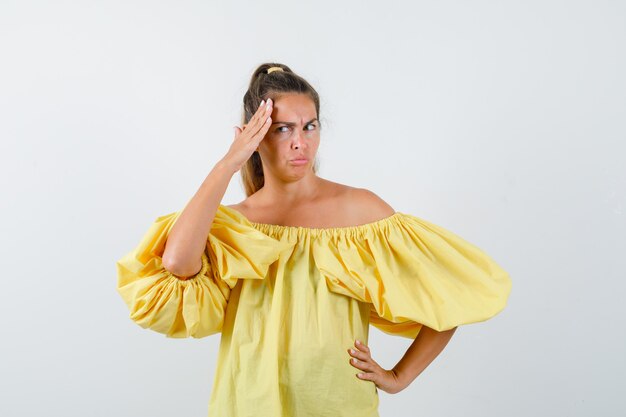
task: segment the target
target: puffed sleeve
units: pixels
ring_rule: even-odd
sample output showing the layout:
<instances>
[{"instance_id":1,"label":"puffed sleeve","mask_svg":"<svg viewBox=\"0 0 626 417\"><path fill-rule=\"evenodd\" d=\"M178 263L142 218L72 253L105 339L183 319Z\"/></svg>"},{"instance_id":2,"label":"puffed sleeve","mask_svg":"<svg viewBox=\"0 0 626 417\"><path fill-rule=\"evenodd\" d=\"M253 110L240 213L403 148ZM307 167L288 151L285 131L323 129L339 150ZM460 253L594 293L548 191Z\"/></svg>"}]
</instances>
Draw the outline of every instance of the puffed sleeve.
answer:
<instances>
[{"instance_id":1,"label":"puffed sleeve","mask_svg":"<svg viewBox=\"0 0 626 417\"><path fill-rule=\"evenodd\" d=\"M202 258L202 268L196 275L185 280L179 279L162 266L162 256L168 234L181 212L176 212L158 217L151 225L137 246L116 262L117 272L117 290L130 310L130 318L140 326L176 338L192 337L199 338L221 332L225 310L230 293L239 279L264 279L271 264L278 259L287 245L257 230L242 216L237 216L220 205L213 221Z\"/></svg>"},{"instance_id":2,"label":"puffed sleeve","mask_svg":"<svg viewBox=\"0 0 626 417\"><path fill-rule=\"evenodd\" d=\"M510 276L485 252L447 229L412 215L398 212L392 216L369 227L359 228L357 233L347 236L336 236L313 247L316 265L324 277L330 291L352 297L363 302L370 303L370 324L389 334L415 339L423 324L440 332L465 324L484 321L498 314L505 306L511 290Z\"/></svg>"}]
</instances>

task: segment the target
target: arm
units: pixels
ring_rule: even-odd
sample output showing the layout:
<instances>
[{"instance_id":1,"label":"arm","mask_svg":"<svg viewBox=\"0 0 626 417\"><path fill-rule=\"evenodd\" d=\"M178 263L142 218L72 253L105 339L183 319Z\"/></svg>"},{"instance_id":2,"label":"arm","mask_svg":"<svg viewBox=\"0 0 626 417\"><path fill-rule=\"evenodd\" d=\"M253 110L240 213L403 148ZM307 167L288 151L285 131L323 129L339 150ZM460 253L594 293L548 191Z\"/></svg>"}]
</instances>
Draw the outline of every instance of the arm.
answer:
<instances>
[{"instance_id":1,"label":"arm","mask_svg":"<svg viewBox=\"0 0 626 417\"><path fill-rule=\"evenodd\" d=\"M201 254L205 249L206 243L217 209L236 170L226 160L221 160L214 167L202 183L198 190L182 211L169 233L162 258L164 268L182 279L196 274L202 267Z\"/></svg>"},{"instance_id":2,"label":"arm","mask_svg":"<svg viewBox=\"0 0 626 417\"><path fill-rule=\"evenodd\" d=\"M458 327L445 331L439 332L426 326L422 326L421 330L405 354L401 359L392 369L402 387L407 387L413 380L419 376L428 365L437 357L447 344Z\"/></svg>"},{"instance_id":3,"label":"arm","mask_svg":"<svg viewBox=\"0 0 626 417\"><path fill-rule=\"evenodd\" d=\"M383 369L372 357L368 346L356 341L353 349L348 349L349 354L353 357L350 361L352 366L362 371L357 374L358 379L373 381L377 387L386 392L392 394L400 392L410 384L439 354L447 344L457 327L445 331L439 332L423 325L416 338L403 357L391 370Z\"/></svg>"},{"instance_id":4,"label":"arm","mask_svg":"<svg viewBox=\"0 0 626 417\"><path fill-rule=\"evenodd\" d=\"M183 209L168 235L162 258L162 266L173 274L183 279L197 274L202 269L202 260L201 256L206 247L206 243L215 215L232 177L245 163L257 148L267 132L271 124L272 101L268 99L267 103L262 102L254 115L242 129L235 127L235 138L226 155L216 164L202 184L200 188Z\"/></svg>"}]
</instances>

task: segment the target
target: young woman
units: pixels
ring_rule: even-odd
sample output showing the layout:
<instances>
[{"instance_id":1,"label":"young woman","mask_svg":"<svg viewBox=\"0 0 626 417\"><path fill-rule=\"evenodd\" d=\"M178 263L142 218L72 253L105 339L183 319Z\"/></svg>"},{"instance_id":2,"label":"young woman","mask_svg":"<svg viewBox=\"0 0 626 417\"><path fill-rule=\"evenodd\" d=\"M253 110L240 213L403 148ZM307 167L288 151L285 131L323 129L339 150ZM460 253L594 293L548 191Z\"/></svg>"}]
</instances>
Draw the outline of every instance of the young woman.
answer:
<instances>
[{"instance_id":1,"label":"young woman","mask_svg":"<svg viewBox=\"0 0 626 417\"><path fill-rule=\"evenodd\" d=\"M254 73L244 100L243 128L236 127L234 142L182 210L157 218L136 248L118 262L118 290L131 311L130 317L141 326L174 337L202 337L221 332L219 356L209 407L209 416L378 416L378 388L390 394L403 390L439 355L459 325L488 320L504 308L511 289L510 277L486 253L448 230L413 215L398 212L371 191L326 180L316 175L315 157L320 141L320 101L313 87L283 64L262 64ZM388 334L415 339L405 355L392 369L382 369L368 345L368 330L370 323ZM222 198L233 175L240 170L248 197L237 205L221 205Z\"/></svg>"}]
</instances>

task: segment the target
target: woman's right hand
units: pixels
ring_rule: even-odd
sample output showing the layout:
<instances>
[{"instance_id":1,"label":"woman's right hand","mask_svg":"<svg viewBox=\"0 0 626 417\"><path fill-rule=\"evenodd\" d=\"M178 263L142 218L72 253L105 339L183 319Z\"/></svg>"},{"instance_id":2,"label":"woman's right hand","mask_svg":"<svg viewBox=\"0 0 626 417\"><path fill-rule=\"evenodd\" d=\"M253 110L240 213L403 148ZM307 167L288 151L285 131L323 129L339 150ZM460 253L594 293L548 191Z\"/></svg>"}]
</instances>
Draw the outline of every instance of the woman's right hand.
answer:
<instances>
[{"instance_id":1,"label":"woman's right hand","mask_svg":"<svg viewBox=\"0 0 626 417\"><path fill-rule=\"evenodd\" d=\"M235 137L233 142L223 160L235 169L235 172L240 170L246 162L251 156L265 136L272 122L271 116L273 105L272 99L268 99L267 103L261 102L260 106L248 123L244 125L242 129L237 126L234 127L235 131Z\"/></svg>"}]
</instances>

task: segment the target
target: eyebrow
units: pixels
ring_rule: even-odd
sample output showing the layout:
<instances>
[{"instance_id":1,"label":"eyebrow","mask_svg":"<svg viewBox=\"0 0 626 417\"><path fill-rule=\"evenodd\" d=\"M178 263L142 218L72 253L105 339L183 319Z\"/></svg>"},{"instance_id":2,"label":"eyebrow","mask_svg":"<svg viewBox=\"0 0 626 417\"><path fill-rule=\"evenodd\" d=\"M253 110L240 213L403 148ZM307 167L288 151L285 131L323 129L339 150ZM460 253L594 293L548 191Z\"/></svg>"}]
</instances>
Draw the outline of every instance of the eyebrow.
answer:
<instances>
[{"instance_id":1,"label":"eyebrow","mask_svg":"<svg viewBox=\"0 0 626 417\"><path fill-rule=\"evenodd\" d=\"M283 124L291 126L293 126L297 124L294 122L289 122L275 121L277 122L273 122L272 125L277 124ZM317 120L319 119L316 118L312 119L306 123L307 125L315 121L319 121Z\"/></svg>"}]
</instances>

